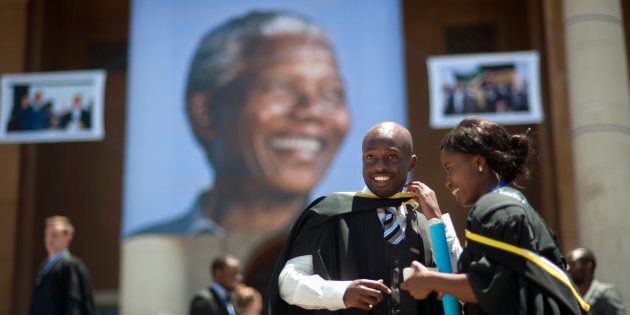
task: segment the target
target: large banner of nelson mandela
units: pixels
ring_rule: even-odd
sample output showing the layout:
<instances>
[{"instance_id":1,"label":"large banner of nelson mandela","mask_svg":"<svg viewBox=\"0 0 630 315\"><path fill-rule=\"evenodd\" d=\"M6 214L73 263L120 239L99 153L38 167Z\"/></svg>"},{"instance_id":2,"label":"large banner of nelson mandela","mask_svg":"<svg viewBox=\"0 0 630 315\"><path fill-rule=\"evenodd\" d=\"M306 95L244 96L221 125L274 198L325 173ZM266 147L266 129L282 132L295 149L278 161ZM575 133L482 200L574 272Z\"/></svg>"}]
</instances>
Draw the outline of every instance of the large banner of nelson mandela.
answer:
<instances>
[{"instance_id":1,"label":"large banner of nelson mandela","mask_svg":"<svg viewBox=\"0 0 630 315\"><path fill-rule=\"evenodd\" d=\"M285 0L281 1L133 0L125 175L121 301L123 314L186 313L193 292L210 285L209 263L217 256L229 253L240 259L244 268L245 282L260 289L266 285L268 274L291 223L307 204L319 195L336 191L359 191L363 186L361 167L361 142L363 133L377 121L390 120L406 124L406 110L401 12L398 1Z\"/></svg>"}]
</instances>

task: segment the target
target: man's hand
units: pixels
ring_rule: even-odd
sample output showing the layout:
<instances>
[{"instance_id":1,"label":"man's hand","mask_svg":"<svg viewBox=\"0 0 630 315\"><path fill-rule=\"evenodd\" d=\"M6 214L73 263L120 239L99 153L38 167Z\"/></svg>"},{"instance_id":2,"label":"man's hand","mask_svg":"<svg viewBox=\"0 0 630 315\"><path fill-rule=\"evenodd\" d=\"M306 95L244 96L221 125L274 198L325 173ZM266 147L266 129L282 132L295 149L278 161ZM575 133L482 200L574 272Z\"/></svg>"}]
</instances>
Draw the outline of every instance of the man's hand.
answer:
<instances>
[{"instance_id":1,"label":"man's hand","mask_svg":"<svg viewBox=\"0 0 630 315\"><path fill-rule=\"evenodd\" d=\"M383 294L391 294L391 290L384 284L383 280L377 280L379 281L365 279L353 280L345 291L343 298L344 305L349 308L353 307L368 311L373 309L375 305L381 302L383 298Z\"/></svg>"},{"instance_id":2,"label":"man's hand","mask_svg":"<svg viewBox=\"0 0 630 315\"><path fill-rule=\"evenodd\" d=\"M441 218L442 213L441 212L437 200L437 198L434 192L430 187L423 183L419 181L413 181L407 184L407 191L415 193L416 195L415 199L421 207L423 215L429 220L433 218Z\"/></svg>"},{"instance_id":3,"label":"man's hand","mask_svg":"<svg viewBox=\"0 0 630 315\"><path fill-rule=\"evenodd\" d=\"M419 300L424 299L433 291L425 286L429 283L426 279L429 275L431 271L427 267L416 261L412 261L411 267L415 272L405 281L400 285L400 288L409 292L414 298Z\"/></svg>"}]
</instances>

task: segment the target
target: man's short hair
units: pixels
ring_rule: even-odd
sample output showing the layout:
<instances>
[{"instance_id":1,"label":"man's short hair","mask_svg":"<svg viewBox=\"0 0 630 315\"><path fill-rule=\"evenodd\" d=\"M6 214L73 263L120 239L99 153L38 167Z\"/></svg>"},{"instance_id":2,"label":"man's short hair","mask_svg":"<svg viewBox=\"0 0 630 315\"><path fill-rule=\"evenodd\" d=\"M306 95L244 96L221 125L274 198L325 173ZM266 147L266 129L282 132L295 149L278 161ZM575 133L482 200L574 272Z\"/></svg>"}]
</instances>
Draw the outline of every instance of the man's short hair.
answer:
<instances>
[{"instance_id":1,"label":"man's short hair","mask_svg":"<svg viewBox=\"0 0 630 315\"><path fill-rule=\"evenodd\" d=\"M295 13L284 11L254 11L242 16L234 18L214 29L205 35L198 46L190 68L186 93L187 97L196 92L211 93L224 86L239 76L245 65L244 59L247 59L246 52L248 42L252 40L288 34L298 34L318 38L330 43L323 29L305 17Z\"/></svg>"},{"instance_id":2,"label":"man's short hair","mask_svg":"<svg viewBox=\"0 0 630 315\"><path fill-rule=\"evenodd\" d=\"M75 230L73 225L68 217L56 215L46 218L45 223L46 221L46 226L48 226L56 224L61 224L62 226L62 232L66 233L67 234L74 235Z\"/></svg>"},{"instance_id":3,"label":"man's short hair","mask_svg":"<svg viewBox=\"0 0 630 315\"><path fill-rule=\"evenodd\" d=\"M592 265L592 271L594 274L596 267L596 259L594 254L592 250L588 248L585 247L575 248L576 256L575 254L576 260L581 262L586 263L590 262Z\"/></svg>"},{"instance_id":4,"label":"man's short hair","mask_svg":"<svg viewBox=\"0 0 630 315\"><path fill-rule=\"evenodd\" d=\"M398 135L403 139L402 148L406 154L413 155L413 141L412 136L409 130L403 126L397 123L390 121L384 121L374 125L368 130L364 136L362 144L362 150L365 150L366 145L368 140L375 134L387 134L391 137Z\"/></svg>"},{"instance_id":5,"label":"man's short hair","mask_svg":"<svg viewBox=\"0 0 630 315\"><path fill-rule=\"evenodd\" d=\"M238 261L238 259L233 256L229 255L225 255L217 258L212 262L211 267L211 272L213 276L215 275L217 271L223 268L227 265L228 260L234 260Z\"/></svg>"}]
</instances>

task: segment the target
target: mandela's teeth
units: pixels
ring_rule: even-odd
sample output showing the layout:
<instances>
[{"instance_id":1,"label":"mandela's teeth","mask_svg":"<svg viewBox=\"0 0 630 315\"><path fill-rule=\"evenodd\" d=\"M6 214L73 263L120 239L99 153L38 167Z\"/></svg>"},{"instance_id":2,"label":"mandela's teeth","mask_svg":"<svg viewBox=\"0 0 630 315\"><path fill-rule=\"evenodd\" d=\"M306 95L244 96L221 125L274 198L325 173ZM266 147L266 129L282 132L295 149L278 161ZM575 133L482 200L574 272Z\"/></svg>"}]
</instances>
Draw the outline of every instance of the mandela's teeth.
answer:
<instances>
[{"instance_id":1,"label":"mandela's teeth","mask_svg":"<svg viewBox=\"0 0 630 315\"><path fill-rule=\"evenodd\" d=\"M321 141L313 138L305 138L292 137L288 138L273 138L271 142L271 146L275 149L291 151L293 150L300 151L304 151L312 153L319 153L322 149L322 145Z\"/></svg>"}]
</instances>

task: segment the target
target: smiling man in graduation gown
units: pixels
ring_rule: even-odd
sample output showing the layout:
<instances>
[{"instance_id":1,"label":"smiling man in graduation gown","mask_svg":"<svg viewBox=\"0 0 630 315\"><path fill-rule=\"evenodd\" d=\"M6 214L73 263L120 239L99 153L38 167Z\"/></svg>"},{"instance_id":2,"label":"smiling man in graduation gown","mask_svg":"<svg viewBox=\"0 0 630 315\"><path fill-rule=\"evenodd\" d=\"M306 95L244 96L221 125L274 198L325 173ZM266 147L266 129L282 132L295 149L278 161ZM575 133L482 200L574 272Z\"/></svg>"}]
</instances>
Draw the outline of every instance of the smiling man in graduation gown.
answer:
<instances>
[{"instance_id":1,"label":"smiling man in graduation gown","mask_svg":"<svg viewBox=\"0 0 630 315\"><path fill-rule=\"evenodd\" d=\"M403 281L402 270L414 260L433 265L428 239L425 230L426 219L415 210L418 205L414 200L415 194L403 192L408 172L414 168L416 160L409 131L396 123L386 122L372 127L364 137L362 152L364 180L369 192L332 194L315 200L303 213L294 225L273 273L267 294L264 315L303 314L441 314L442 305L434 296L422 301L415 300L406 292L399 290L399 284Z\"/></svg>"}]
</instances>

